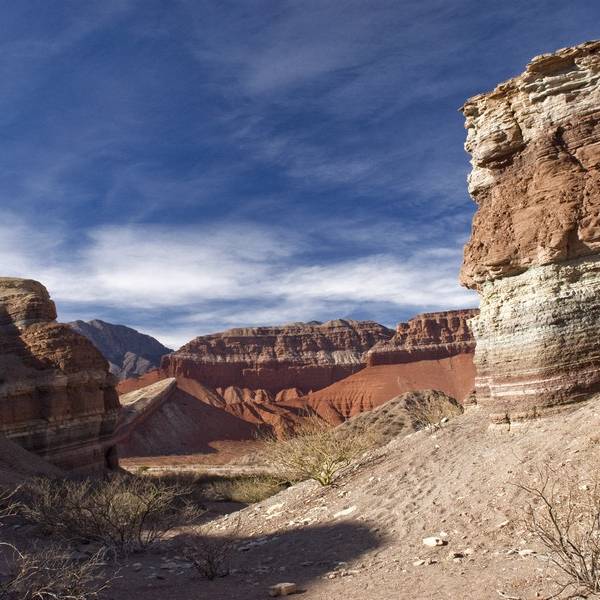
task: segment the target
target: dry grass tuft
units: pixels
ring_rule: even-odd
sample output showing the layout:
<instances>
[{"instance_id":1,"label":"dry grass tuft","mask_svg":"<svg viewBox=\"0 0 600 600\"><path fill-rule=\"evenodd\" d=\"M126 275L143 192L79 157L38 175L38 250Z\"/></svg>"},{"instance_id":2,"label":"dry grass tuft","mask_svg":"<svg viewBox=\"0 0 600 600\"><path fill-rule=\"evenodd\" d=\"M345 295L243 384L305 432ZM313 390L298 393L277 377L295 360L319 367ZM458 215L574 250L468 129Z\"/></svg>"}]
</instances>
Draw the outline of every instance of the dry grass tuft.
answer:
<instances>
[{"instance_id":1,"label":"dry grass tuft","mask_svg":"<svg viewBox=\"0 0 600 600\"><path fill-rule=\"evenodd\" d=\"M332 428L317 417L309 417L293 432L285 435L282 440L273 436L266 439L265 455L268 461L281 477L293 481L312 479L324 486L331 485L351 463L367 450L376 445L376 436L367 428Z\"/></svg>"}]
</instances>

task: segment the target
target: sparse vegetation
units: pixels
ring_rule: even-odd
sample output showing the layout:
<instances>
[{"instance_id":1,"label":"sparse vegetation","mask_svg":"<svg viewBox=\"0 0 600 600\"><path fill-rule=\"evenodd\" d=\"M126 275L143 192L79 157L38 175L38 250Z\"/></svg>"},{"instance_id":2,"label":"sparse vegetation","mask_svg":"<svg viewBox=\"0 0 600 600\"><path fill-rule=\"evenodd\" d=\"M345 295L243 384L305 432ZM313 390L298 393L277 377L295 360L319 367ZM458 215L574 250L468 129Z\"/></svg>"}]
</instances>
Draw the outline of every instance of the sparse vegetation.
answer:
<instances>
[{"instance_id":1,"label":"sparse vegetation","mask_svg":"<svg viewBox=\"0 0 600 600\"><path fill-rule=\"evenodd\" d=\"M565 596L570 598L587 597L600 593L600 479L595 472L587 480L566 471L565 467L555 469L547 466L539 470L538 475L531 484L522 484L518 486L528 494L530 501L525 509L524 520L525 527L534 538L543 545L547 552L551 564L556 568L557 574L555 581L559 589L553 597Z\"/></svg>"},{"instance_id":2,"label":"sparse vegetation","mask_svg":"<svg viewBox=\"0 0 600 600\"><path fill-rule=\"evenodd\" d=\"M98 597L100 593L110 587L113 577L102 575L106 551L102 550L84 560L75 560L63 547L51 546L45 549L26 552L21 552L11 545L3 543L5 564L3 570L4 576L0 582L0 599L7 600L89 600Z\"/></svg>"},{"instance_id":3,"label":"sparse vegetation","mask_svg":"<svg viewBox=\"0 0 600 600\"><path fill-rule=\"evenodd\" d=\"M448 397L439 397L435 392L430 394L414 394L406 398L406 407L413 426L417 430L424 429L432 431L439 430L447 420L462 413L462 407L457 403L453 403L449 401Z\"/></svg>"},{"instance_id":4,"label":"sparse vegetation","mask_svg":"<svg viewBox=\"0 0 600 600\"><path fill-rule=\"evenodd\" d=\"M75 538L99 541L106 547L122 554L143 549L155 542L165 533L179 525L194 522L200 515L200 511L189 502L189 489L175 485L166 485L153 479L120 476L104 481L73 481L37 479L27 484L23 490L21 512L27 519L38 524L48 532L68 540Z\"/></svg>"},{"instance_id":5,"label":"sparse vegetation","mask_svg":"<svg viewBox=\"0 0 600 600\"><path fill-rule=\"evenodd\" d=\"M173 474L149 475L152 479L162 482L167 485L185 486L189 489L194 500L199 503L213 501L236 502L246 504L259 502L279 492L285 487L285 483L269 473L225 475L210 475L188 471L184 471Z\"/></svg>"},{"instance_id":6,"label":"sparse vegetation","mask_svg":"<svg viewBox=\"0 0 600 600\"><path fill-rule=\"evenodd\" d=\"M269 462L281 476L293 481L312 479L324 486L331 485L352 462L368 449L374 446L376 437L369 428L338 429L330 427L317 417L308 417L294 432L286 435L282 440L273 436L268 438L265 454Z\"/></svg>"},{"instance_id":7,"label":"sparse vegetation","mask_svg":"<svg viewBox=\"0 0 600 600\"><path fill-rule=\"evenodd\" d=\"M183 554L193 565L196 570L204 577L210 580L228 575L230 571L231 556L237 541L237 533L239 529L239 519L234 530L229 532L227 536L217 535L210 526L196 527L187 538Z\"/></svg>"}]
</instances>

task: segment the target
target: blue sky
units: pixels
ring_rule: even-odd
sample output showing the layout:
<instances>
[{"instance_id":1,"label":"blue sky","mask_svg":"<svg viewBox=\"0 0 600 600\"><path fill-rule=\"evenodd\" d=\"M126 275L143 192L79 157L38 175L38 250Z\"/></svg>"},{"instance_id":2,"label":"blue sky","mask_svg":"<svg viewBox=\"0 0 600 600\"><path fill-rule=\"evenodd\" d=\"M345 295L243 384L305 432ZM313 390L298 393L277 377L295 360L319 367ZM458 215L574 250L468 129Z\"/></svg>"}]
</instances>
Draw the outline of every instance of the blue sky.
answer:
<instances>
[{"instance_id":1,"label":"blue sky","mask_svg":"<svg viewBox=\"0 0 600 600\"><path fill-rule=\"evenodd\" d=\"M464 184L470 166L463 148L465 133L459 107L467 98L521 72L532 56L599 37L600 3L594 1L378 0L259 0L237 1L168 0L38 1L0 2L0 273L35 278L46 284L58 305L61 320L100 318L134 326L175 347L198 334L237 326L344 317L376 320L390 326L421 311L476 305L476 296L457 285L458 273L474 207Z\"/></svg>"}]
</instances>

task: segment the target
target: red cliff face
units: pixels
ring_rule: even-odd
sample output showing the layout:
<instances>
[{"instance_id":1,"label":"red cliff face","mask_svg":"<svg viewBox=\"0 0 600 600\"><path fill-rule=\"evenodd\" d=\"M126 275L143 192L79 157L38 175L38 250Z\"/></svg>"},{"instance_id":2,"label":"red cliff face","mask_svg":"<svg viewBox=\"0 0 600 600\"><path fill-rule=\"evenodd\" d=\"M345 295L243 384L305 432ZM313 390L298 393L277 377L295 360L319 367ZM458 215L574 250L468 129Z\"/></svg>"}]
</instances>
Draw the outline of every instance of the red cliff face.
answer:
<instances>
[{"instance_id":1,"label":"red cliff face","mask_svg":"<svg viewBox=\"0 0 600 600\"><path fill-rule=\"evenodd\" d=\"M473 353L475 346L474 339L468 325L468 320L478 315L478 309L464 309L462 310L426 313L417 316L405 323L399 323L396 329L396 333L390 340L378 343L367 354L367 365L372 366L390 364L399 364L424 360L438 360L464 353Z\"/></svg>"},{"instance_id":2,"label":"red cliff face","mask_svg":"<svg viewBox=\"0 0 600 600\"><path fill-rule=\"evenodd\" d=\"M140 415L143 431L134 427L119 444L124 456L206 452L218 441L251 439L259 429L267 427L278 434L297 424L309 412L315 412L332 424L337 424L354 415L382 404L404 392L423 389L440 390L461 401L472 392L474 377L472 354L474 345L467 321L476 314L475 309L424 314L398 326L396 333L377 324L340 321L325 323L235 330L198 338L163 360L163 377L175 376L177 384L166 402L147 419ZM137 400L141 391L128 394L123 401Z\"/></svg>"},{"instance_id":3,"label":"red cliff face","mask_svg":"<svg viewBox=\"0 0 600 600\"><path fill-rule=\"evenodd\" d=\"M161 368L164 376L193 379L208 387L225 389L231 387L254 390L261 390L273 396L291 388L296 388L299 393L305 393L325 387L362 369L365 364L365 353L378 342L391 338L394 332L374 322L336 320L321 324L317 323L295 324L278 327L242 328L196 338L173 354L163 357Z\"/></svg>"},{"instance_id":4,"label":"red cliff face","mask_svg":"<svg viewBox=\"0 0 600 600\"><path fill-rule=\"evenodd\" d=\"M40 283L30 280L0 277L0 433L22 446L64 469L88 472L116 466L117 461L111 438L118 417L119 405L113 378L108 371L108 365L100 353L87 339L73 331L69 326L56 323L56 309L46 290Z\"/></svg>"},{"instance_id":5,"label":"red cliff face","mask_svg":"<svg viewBox=\"0 0 600 600\"><path fill-rule=\"evenodd\" d=\"M424 389L440 390L462 402L470 395L474 388L475 370L473 363L475 343L469 327L469 320L479 314L475 308L462 310L420 314L406 323L400 323L393 338L376 344L367 354L367 368L341 381L301 399L330 422L336 423L366 410L370 410L405 392Z\"/></svg>"}]
</instances>

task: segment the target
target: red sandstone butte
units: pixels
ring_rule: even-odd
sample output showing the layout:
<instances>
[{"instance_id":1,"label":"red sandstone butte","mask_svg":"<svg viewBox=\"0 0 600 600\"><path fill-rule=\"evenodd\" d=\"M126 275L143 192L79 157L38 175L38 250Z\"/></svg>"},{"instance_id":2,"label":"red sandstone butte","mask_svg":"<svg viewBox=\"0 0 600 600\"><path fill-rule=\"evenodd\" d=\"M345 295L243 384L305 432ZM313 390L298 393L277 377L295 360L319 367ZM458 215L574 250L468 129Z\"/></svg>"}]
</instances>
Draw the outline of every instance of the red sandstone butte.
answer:
<instances>
[{"instance_id":1,"label":"red sandstone butte","mask_svg":"<svg viewBox=\"0 0 600 600\"><path fill-rule=\"evenodd\" d=\"M323 388L362 369L365 364L364 354L378 342L392 338L393 331L372 321L363 322L340 319L323 323L301 323L275 327L240 328L196 338L174 353L163 357L161 367L164 376L196 380L213 389L235 388L253 390L263 390L269 398L274 398L285 390L295 389L299 395Z\"/></svg>"},{"instance_id":2,"label":"red sandstone butte","mask_svg":"<svg viewBox=\"0 0 600 600\"><path fill-rule=\"evenodd\" d=\"M0 277L0 433L12 441L61 468L82 473L88 473L118 466L112 437L119 413L120 406L114 385L115 380L108 370L108 364L92 343L66 325L56 323L56 308L43 285L33 280Z\"/></svg>"},{"instance_id":3,"label":"red sandstone butte","mask_svg":"<svg viewBox=\"0 0 600 600\"><path fill-rule=\"evenodd\" d=\"M306 404L332 423L338 423L361 412L372 409L405 392L426 389L440 390L463 403L474 389L475 369L472 361L475 343L467 322L478 314L477 308L460 310L421 314L405 323L399 323L394 338L376 344L367 354L367 368L341 381L300 399Z\"/></svg>"}]
</instances>

